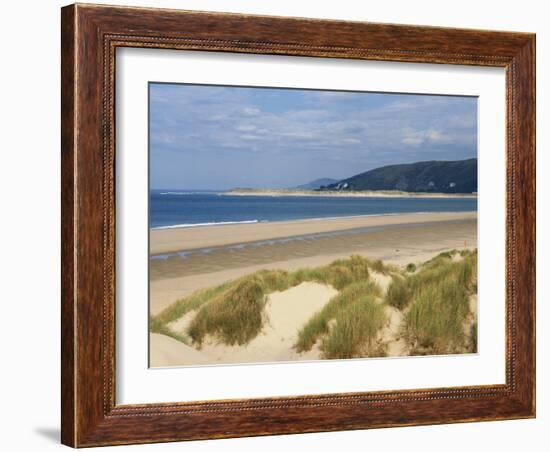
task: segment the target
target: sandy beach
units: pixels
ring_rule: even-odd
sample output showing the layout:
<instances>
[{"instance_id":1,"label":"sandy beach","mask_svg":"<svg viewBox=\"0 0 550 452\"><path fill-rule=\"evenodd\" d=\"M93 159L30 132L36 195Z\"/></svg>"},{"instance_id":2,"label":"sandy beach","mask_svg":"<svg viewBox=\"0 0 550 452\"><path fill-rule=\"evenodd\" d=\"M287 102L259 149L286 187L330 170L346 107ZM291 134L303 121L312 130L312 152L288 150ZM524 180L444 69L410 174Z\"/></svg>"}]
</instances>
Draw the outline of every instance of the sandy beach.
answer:
<instances>
[{"instance_id":1,"label":"sandy beach","mask_svg":"<svg viewBox=\"0 0 550 452\"><path fill-rule=\"evenodd\" d=\"M157 230L151 231L151 250L167 253L150 259L150 314L154 316L181 299L200 289L211 288L261 270L280 270L293 271L304 268L313 268L329 264L337 259L347 259L351 255L360 255L372 260L380 259L386 264L393 264L403 267L410 263L418 265L429 260L439 253L454 249L472 249L477 247L477 217L475 212L462 212L343 218L322 220L248 224ZM293 288L268 294L265 315L267 322L260 334L245 346L227 345L210 338L199 348L163 334L150 333L150 363L154 367L232 363L314 360L322 358L318 343L309 351L297 353L294 347L299 329L338 293L333 286L313 282L305 282ZM402 334L404 313L390 306L385 306L386 325L379 332L377 340L385 349L386 356L401 356L410 352ZM198 311L192 311L166 325L175 335L184 334ZM370 278L385 292L393 277L370 270ZM476 316L473 309L468 321L463 326L469 332Z\"/></svg>"},{"instance_id":2,"label":"sandy beach","mask_svg":"<svg viewBox=\"0 0 550 452\"><path fill-rule=\"evenodd\" d=\"M361 254L370 258L401 265L420 262L443 250L458 248L473 248L477 246L477 220L475 211L455 213L440 213L344 218L329 220L278 222L275 228L273 223L263 223L160 230L151 230L151 249L156 251L195 250L184 258L174 255L164 259L151 259L150 264L150 311L153 316L178 299L186 296L198 289L210 287L262 269L276 269L295 270L299 268L324 265L336 259L354 254ZM283 239L277 243L261 241ZM322 234L307 238L307 234ZM296 238L292 240L284 240L290 237Z\"/></svg>"},{"instance_id":3,"label":"sandy beach","mask_svg":"<svg viewBox=\"0 0 550 452\"><path fill-rule=\"evenodd\" d=\"M283 221L272 223L237 224L217 226L207 226L169 229L154 229L150 231L150 254L154 256L159 254L236 244L248 243L256 241L299 236L303 235L370 227L383 227L393 225L404 225L416 223L429 224L440 222L474 220L478 217L476 212L448 212L444 213L422 213L390 215L343 217L339 218L290 221Z\"/></svg>"}]
</instances>

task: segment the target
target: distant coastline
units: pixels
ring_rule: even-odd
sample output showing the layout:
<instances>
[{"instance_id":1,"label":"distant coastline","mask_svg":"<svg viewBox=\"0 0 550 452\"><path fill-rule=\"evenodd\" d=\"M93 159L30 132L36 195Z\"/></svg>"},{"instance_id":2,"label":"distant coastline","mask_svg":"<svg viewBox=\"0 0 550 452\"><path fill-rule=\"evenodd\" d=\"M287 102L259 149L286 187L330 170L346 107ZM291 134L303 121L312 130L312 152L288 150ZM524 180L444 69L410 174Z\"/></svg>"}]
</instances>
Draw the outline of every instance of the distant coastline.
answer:
<instances>
[{"instance_id":1,"label":"distant coastline","mask_svg":"<svg viewBox=\"0 0 550 452\"><path fill-rule=\"evenodd\" d=\"M263 189L241 188L236 188L228 191L219 193L220 195L241 196L308 196L331 197L372 197L405 198L468 198L473 199L477 198L477 193L442 193L420 192L409 192L393 190L362 191L342 190L337 191L321 190L282 189Z\"/></svg>"}]
</instances>

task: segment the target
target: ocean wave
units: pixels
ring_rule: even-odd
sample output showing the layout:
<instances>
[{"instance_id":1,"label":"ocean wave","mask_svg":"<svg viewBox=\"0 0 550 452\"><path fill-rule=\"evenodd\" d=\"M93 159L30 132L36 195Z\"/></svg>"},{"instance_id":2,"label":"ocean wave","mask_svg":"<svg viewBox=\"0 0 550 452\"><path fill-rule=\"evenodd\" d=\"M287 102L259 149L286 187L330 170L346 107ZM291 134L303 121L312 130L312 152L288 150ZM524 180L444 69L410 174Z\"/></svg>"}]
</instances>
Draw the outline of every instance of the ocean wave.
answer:
<instances>
[{"instance_id":1,"label":"ocean wave","mask_svg":"<svg viewBox=\"0 0 550 452\"><path fill-rule=\"evenodd\" d=\"M150 228L154 230L167 229L188 228L206 226L218 226L222 225L243 224L254 224L259 222L259 220L255 219L254 220L236 221L211 222L203 223L196 223L182 224L163 226L156 227Z\"/></svg>"},{"instance_id":2,"label":"ocean wave","mask_svg":"<svg viewBox=\"0 0 550 452\"><path fill-rule=\"evenodd\" d=\"M160 195L188 195L207 194L217 194L216 192L204 191L179 191L175 192L171 191L168 191L164 192L157 193Z\"/></svg>"},{"instance_id":3,"label":"ocean wave","mask_svg":"<svg viewBox=\"0 0 550 452\"><path fill-rule=\"evenodd\" d=\"M336 221L341 220L374 217L382 217L406 215L426 215L440 213L459 213L464 211L459 211L455 212L451 211L420 211L418 212L376 213L372 214L346 215L342 216L297 218L274 220L260 220L256 219L252 220L236 221L207 222L203 223L191 223L152 227L151 230L186 228L209 226L216 226L238 224L274 223L275 224L281 222L305 222L328 221Z\"/></svg>"}]
</instances>

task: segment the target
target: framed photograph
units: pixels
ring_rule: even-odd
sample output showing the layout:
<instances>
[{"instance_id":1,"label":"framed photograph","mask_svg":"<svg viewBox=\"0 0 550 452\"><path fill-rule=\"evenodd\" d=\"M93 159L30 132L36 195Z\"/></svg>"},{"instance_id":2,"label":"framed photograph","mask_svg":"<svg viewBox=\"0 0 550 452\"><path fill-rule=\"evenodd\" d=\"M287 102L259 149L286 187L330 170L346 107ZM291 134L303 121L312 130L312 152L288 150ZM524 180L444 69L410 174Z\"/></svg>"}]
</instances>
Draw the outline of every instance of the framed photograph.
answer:
<instances>
[{"instance_id":1,"label":"framed photograph","mask_svg":"<svg viewBox=\"0 0 550 452\"><path fill-rule=\"evenodd\" d=\"M535 417L535 38L534 34L75 4L62 8L62 443L77 447L524 418Z\"/></svg>"}]
</instances>

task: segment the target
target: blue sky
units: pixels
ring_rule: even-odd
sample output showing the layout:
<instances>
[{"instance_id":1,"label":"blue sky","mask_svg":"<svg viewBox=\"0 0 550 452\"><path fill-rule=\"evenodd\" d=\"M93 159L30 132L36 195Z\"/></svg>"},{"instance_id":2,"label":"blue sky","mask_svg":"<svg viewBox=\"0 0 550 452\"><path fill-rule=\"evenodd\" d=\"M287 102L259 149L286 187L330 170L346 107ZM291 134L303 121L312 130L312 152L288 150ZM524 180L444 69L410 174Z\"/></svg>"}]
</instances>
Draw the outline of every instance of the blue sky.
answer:
<instances>
[{"instance_id":1,"label":"blue sky","mask_svg":"<svg viewBox=\"0 0 550 452\"><path fill-rule=\"evenodd\" d=\"M341 179L384 165L430 160L458 160L477 156L477 98L465 97L260 88L150 83L150 168L151 188L226 189L237 187L270 188L292 187L323 177Z\"/></svg>"}]
</instances>

